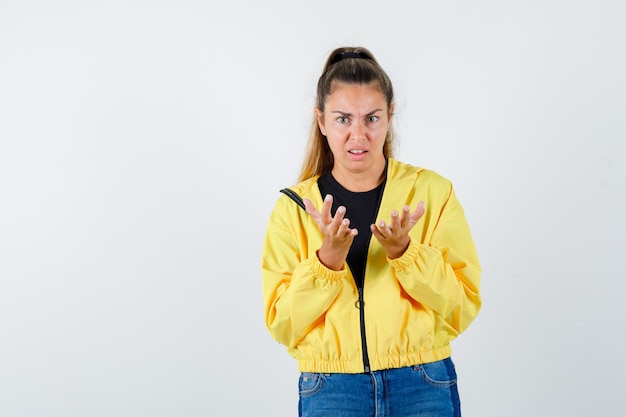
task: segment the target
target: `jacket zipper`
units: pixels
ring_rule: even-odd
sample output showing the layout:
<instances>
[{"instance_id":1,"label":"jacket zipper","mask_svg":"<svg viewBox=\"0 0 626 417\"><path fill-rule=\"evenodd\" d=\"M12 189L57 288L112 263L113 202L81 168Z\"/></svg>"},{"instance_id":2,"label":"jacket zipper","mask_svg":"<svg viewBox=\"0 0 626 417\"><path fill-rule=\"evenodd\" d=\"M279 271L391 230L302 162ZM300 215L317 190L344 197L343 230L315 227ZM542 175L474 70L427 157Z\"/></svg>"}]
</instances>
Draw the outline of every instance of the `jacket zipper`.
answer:
<instances>
[{"instance_id":1,"label":"jacket zipper","mask_svg":"<svg viewBox=\"0 0 626 417\"><path fill-rule=\"evenodd\" d=\"M365 325L364 306L363 289L363 285L357 286L358 292L358 296L357 307L360 311L360 327L362 350L362 355L364 367L364 372L369 374L370 370L370 366L368 352L367 347Z\"/></svg>"},{"instance_id":2,"label":"jacket zipper","mask_svg":"<svg viewBox=\"0 0 626 417\"><path fill-rule=\"evenodd\" d=\"M366 255L363 267L363 274L362 281L357 283L358 296L357 307L360 311L360 327L364 372L368 373L371 371L367 346L367 342L365 325L364 300L364 287L368 257ZM372 223L375 222L382 200L386 184L387 168L388 160L385 167L385 178L377 204L376 209ZM366 249L366 254L369 252L369 243ZM370 244L372 237L374 236L370 236Z\"/></svg>"}]
</instances>

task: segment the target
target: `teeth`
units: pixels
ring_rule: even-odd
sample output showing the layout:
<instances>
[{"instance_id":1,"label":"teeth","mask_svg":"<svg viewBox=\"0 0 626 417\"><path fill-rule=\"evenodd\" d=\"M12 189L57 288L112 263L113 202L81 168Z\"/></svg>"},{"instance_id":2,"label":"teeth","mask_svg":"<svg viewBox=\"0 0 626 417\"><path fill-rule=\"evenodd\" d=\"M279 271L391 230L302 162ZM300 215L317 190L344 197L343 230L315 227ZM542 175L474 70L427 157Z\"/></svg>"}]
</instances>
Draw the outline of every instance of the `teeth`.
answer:
<instances>
[{"instance_id":1,"label":"teeth","mask_svg":"<svg viewBox=\"0 0 626 417\"><path fill-rule=\"evenodd\" d=\"M350 150L349 152L353 154L361 154L365 152L364 150Z\"/></svg>"}]
</instances>

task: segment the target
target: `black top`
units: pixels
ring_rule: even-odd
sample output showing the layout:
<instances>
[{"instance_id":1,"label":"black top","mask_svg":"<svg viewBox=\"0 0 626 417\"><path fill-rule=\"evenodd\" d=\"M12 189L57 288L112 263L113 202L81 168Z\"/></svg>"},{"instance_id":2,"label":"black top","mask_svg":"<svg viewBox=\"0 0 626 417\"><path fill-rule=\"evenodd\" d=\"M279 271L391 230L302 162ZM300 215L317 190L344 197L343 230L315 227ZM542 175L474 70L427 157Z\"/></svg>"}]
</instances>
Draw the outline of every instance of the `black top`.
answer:
<instances>
[{"instance_id":1,"label":"black top","mask_svg":"<svg viewBox=\"0 0 626 417\"><path fill-rule=\"evenodd\" d=\"M334 216L338 207L343 205L346 209L345 218L350 219L350 228L355 228L359 231L350 248L347 257L347 262L359 288L363 285L367 255L369 244L372 234L370 230L370 225L374 223L378 212L385 183L384 181L378 186L370 191L362 192L353 192L346 189L328 172L318 179L318 183L322 198L329 194L333 195L333 202L331 212L332 216Z\"/></svg>"}]
</instances>

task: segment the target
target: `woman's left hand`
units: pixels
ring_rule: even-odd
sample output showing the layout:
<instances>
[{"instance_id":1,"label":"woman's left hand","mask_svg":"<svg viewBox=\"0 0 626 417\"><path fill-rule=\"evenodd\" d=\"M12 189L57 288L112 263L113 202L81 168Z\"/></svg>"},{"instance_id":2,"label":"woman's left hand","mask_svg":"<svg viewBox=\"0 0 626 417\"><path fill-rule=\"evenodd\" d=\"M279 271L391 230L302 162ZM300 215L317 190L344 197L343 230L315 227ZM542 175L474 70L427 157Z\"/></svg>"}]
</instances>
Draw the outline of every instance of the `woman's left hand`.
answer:
<instances>
[{"instance_id":1,"label":"woman's left hand","mask_svg":"<svg viewBox=\"0 0 626 417\"><path fill-rule=\"evenodd\" d=\"M373 236L380 242L390 259L396 259L403 255L409 245L410 241L409 232L424 214L424 203L422 200L418 205L415 211L410 212L410 206L404 206L401 215L395 209L391 213L391 220L389 224L385 224L385 222L381 220L370 226Z\"/></svg>"}]
</instances>

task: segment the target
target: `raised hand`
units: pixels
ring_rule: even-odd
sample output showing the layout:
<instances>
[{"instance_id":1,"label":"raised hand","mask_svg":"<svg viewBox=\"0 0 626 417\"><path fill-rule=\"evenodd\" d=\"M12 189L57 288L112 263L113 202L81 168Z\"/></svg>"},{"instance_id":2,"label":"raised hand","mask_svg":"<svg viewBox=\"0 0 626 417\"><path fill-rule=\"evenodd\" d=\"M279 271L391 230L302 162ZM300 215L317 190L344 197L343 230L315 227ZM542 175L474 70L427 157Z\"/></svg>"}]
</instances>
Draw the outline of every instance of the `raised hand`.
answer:
<instances>
[{"instance_id":1,"label":"raised hand","mask_svg":"<svg viewBox=\"0 0 626 417\"><path fill-rule=\"evenodd\" d=\"M350 247L354 238L358 233L357 229L351 229L349 219L345 218L346 209L342 206L338 207L334 217L331 214L331 210L333 199L332 195L327 195L324 200L321 212L317 210L311 200L304 198L304 203L308 214L313 218L323 235L323 242L318 252L318 257L321 263L330 269L337 270L342 270Z\"/></svg>"},{"instance_id":2,"label":"raised hand","mask_svg":"<svg viewBox=\"0 0 626 417\"><path fill-rule=\"evenodd\" d=\"M381 220L370 226L373 236L380 242L390 259L395 259L401 257L408 247L410 242L409 232L424 214L424 203L422 200L418 205L415 211L410 212L410 206L404 206L401 215L395 209L391 213L391 219L389 224L385 224L385 222Z\"/></svg>"}]
</instances>

